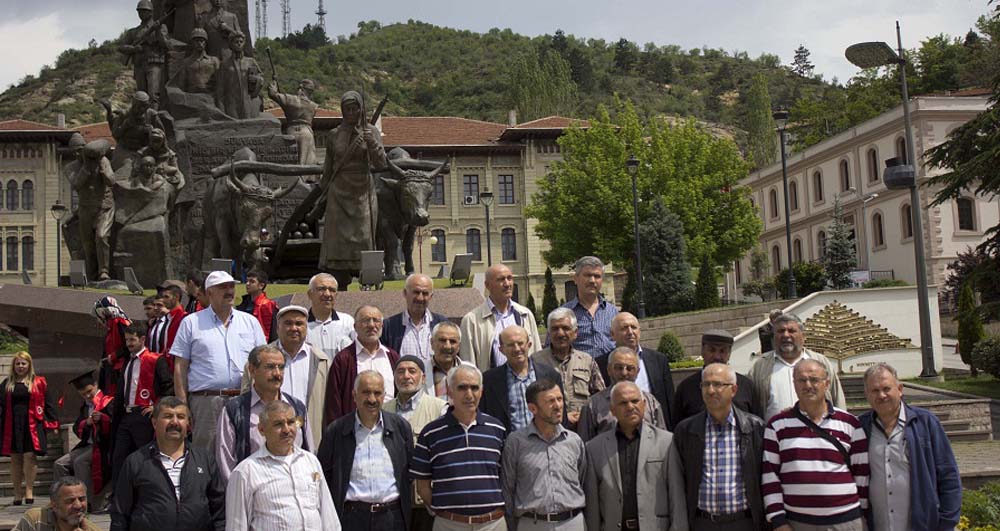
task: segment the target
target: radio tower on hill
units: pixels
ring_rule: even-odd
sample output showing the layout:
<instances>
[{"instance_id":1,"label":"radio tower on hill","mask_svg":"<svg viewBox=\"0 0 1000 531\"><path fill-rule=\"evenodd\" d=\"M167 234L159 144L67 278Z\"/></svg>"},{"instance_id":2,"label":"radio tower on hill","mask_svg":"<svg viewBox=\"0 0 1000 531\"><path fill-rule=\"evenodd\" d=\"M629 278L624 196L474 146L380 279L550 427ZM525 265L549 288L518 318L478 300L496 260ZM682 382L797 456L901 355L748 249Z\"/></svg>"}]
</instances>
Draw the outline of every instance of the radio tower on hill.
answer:
<instances>
[{"instance_id":1,"label":"radio tower on hill","mask_svg":"<svg viewBox=\"0 0 1000 531\"><path fill-rule=\"evenodd\" d=\"M282 37L287 37L291 31L290 27L291 9L290 5L292 0L280 0L280 2L282 13Z\"/></svg>"},{"instance_id":2,"label":"radio tower on hill","mask_svg":"<svg viewBox=\"0 0 1000 531\"><path fill-rule=\"evenodd\" d=\"M318 7L315 13L318 18L317 25L325 31L325 16L328 12L324 9L323 0L318 0Z\"/></svg>"},{"instance_id":3,"label":"radio tower on hill","mask_svg":"<svg viewBox=\"0 0 1000 531\"><path fill-rule=\"evenodd\" d=\"M255 5L256 39L267 38L267 27L268 23L267 10L267 4L268 0L256 0Z\"/></svg>"}]
</instances>

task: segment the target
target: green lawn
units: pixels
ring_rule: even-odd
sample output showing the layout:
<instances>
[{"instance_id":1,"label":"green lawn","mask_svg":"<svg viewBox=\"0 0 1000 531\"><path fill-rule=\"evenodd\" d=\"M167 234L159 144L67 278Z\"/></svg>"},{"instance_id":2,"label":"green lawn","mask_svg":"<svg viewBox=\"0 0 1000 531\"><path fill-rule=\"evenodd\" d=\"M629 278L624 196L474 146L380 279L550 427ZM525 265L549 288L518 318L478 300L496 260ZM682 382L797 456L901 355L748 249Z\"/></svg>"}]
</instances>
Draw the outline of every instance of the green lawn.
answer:
<instances>
[{"instance_id":1,"label":"green lawn","mask_svg":"<svg viewBox=\"0 0 1000 531\"><path fill-rule=\"evenodd\" d=\"M289 294L300 293L304 293L308 287L306 284L285 284L273 283L268 285L266 291L268 296L273 299ZM402 291L405 280L384 281L383 291ZM444 289L448 288L450 283L449 279L433 279L435 289ZM121 290L100 290L87 288L88 291L92 291L115 295L128 295L131 293ZM242 297L245 293L245 285L241 284L237 284L236 289L236 297ZM349 291L360 291L360 286L357 282L353 282L348 288ZM143 292L145 296L155 295L156 289L148 289Z\"/></svg>"},{"instance_id":2,"label":"green lawn","mask_svg":"<svg viewBox=\"0 0 1000 531\"><path fill-rule=\"evenodd\" d=\"M954 377L948 377L945 382L929 381L921 379L911 379L906 381L922 385L996 399L1000 399L1000 382L992 376L981 373L978 377L974 378L968 376Z\"/></svg>"}]
</instances>

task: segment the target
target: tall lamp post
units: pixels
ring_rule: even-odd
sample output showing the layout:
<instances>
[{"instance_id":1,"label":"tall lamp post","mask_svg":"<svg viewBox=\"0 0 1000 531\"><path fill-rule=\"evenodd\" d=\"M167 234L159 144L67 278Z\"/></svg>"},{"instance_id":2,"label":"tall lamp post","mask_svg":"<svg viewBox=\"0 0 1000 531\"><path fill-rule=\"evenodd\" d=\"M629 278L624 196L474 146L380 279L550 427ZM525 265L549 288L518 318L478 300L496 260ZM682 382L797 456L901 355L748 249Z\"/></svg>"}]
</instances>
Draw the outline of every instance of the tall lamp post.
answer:
<instances>
[{"instance_id":1,"label":"tall lamp post","mask_svg":"<svg viewBox=\"0 0 1000 531\"><path fill-rule=\"evenodd\" d=\"M934 360L926 269L921 218L920 198L916 180L915 155L908 91L905 68L907 63L902 47L900 28L898 21L896 23L897 50L893 50L889 44L881 41L860 43L852 45L845 50L845 56L853 64L861 68L873 68L891 65L896 65L899 72L905 128L906 152L906 160L900 161L894 158L886 161L886 169L883 180L887 188L894 189L909 188L911 196L911 212L914 235L914 255L916 264L922 367L921 377L930 378L937 376Z\"/></svg>"},{"instance_id":2,"label":"tall lamp post","mask_svg":"<svg viewBox=\"0 0 1000 531\"><path fill-rule=\"evenodd\" d=\"M61 277L61 230L62 222L68 212L68 209L58 198L50 208L50 212L53 218L56 222L57 250L57 272L56 285L59 286Z\"/></svg>"},{"instance_id":3,"label":"tall lamp post","mask_svg":"<svg viewBox=\"0 0 1000 531\"><path fill-rule=\"evenodd\" d=\"M793 258L790 221L790 203L786 156L786 126L789 115L788 111L784 109L778 109L772 115L777 127L779 133L784 197L784 210L788 272L787 293L789 298L793 299L797 298L796 283L793 266Z\"/></svg>"},{"instance_id":4,"label":"tall lamp post","mask_svg":"<svg viewBox=\"0 0 1000 531\"><path fill-rule=\"evenodd\" d=\"M493 205L494 194L487 189L480 193L479 196L480 202L484 205L485 211L486 221L485 225L486 231L487 261L488 268L492 266L491 241L490 214L490 207Z\"/></svg>"},{"instance_id":5,"label":"tall lamp post","mask_svg":"<svg viewBox=\"0 0 1000 531\"><path fill-rule=\"evenodd\" d=\"M425 231L424 227L419 227L417 233L418 258L419 264L419 273L423 274L423 265L422 246L423 238ZM429 243L432 247L437 244L438 240L437 237L432 234L428 240ZM432 260L433 262L433 255Z\"/></svg>"},{"instance_id":6,"label":"tall lamp post","mask_svg":"<svg viewBox=\"0 0 1000 531\"><path fill-rule=\"evenodd\" d=\"M637 179L637 174L640 162L636 156L632 153L626 161L626 168L631 177L632 183L633 200L634 222L634 228L636 271L636 275L638 303L638 318L642 319L646 317L645 309L642 272L641 259L641 250L639 230L638 200Z\"/></svg>"}]
</instances>

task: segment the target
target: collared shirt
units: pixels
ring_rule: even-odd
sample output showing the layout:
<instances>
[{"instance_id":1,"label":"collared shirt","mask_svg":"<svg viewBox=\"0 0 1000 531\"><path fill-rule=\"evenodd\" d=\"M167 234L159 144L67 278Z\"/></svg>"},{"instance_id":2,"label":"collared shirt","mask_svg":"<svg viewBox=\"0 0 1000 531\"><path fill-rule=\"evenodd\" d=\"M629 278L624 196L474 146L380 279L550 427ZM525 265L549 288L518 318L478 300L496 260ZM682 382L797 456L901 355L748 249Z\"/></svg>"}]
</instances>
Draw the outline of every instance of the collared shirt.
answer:
<instances>
[{"instance_id":1,"label":"collared shirt","mask_svg":"<svg viewBox=\"0 0 1000 531\"><path fill-rule=\"evenodd\" d=\"M408 422L409 422L419 403L424 394L424 390L422 388L417 390L408 400L404 401L399 397L396 398L396 413L404 418Z\"/></svg>"},{"instance_id":2,"label":"collared shirt","mask_svg":"<svg viewBox=\"0 0 1000 531\"><path fill-rule=\"evenodd\" d=\"M304 343L293 357L279 341L279 348L285 357L286 365L281 391L290 395L307 405L309 404L308 388L310 376L311 354L311 349L309 343Z\"/></svg>"},{"instance_id":3,"label":"collared shirt","mask_svg":"<svg viewBox=\"0 0 1000 531\"><path fill-rule=\"evenodd\" d=\"M388 351L386 347L379 342L374 352L368 351L359 341L355 340L355 344L357 355L357 374L370 369L378 372L383 376L384 382L384 401L388 401L395 396L394 389L394 377L392 364L388 356Z\"/></svg>"},{"instance_id":4,"label":"collared shirt","mask_svg":"<svg viewBox=\"0 0 1000 531\"><path fill-rule=\"evenodd\" d=\"M135 406L138 383L141 371L141 362L138 357L148 350L144 347L139 353L132 354L125 369L125 375L124 379L128 393L127 402L126 406Z\"/></svg>"},{"instance_id":5,"label":"collared shirt","mask_svg":"<svg viewBox=\"0 0 1000 531\"><path fill-rule=\"evenodd\" d=\"M289 456L275 456L264 446L237 466L230 478L226 496L227 531L340 531L341 525L319 461L312 453L295 447Z\"/></svg>"},{"instance_id":6,"label":"collared shirt","mask_svg":"<svg viewBox=\"0 0 1000 531\"><path fill-rule=\"evenodd\" d=\"M643 350L640 344L637 349L637 353L639 360L639 369L634 383L644 392L651 393L651 390L648 372L643 359Z\"/></svg>"},{"instance_id":7,"label":"collared shirt","mask_svg":"<svg viewBox=\"0 0 1000 531\"><path fill-rule=\"evenodd\" d=\"M185 452L175 461L172 457L161 452L158 453L158 458L160 463L163 467L174 488L174 492L177 500L180 500L181 484L181 474L187 455L187 451L185 448Z\"/></svg>"},{"instance_id":8,"label":"collared shirt","mask_svg":"<svg viewBox=\"0 0 1000 531\"><path fill-rule=\"evenodd\" d=\"M906 412L901 402L898 420L891 433L887 435L878 415L874 415L874 424L869 441L869 461L870 475L869 492L875 527L878 531L905 531L911 529L910 520L910 463L905 435Z\"/></svg>"},{"instance_id":9,"label":"collared shirt","mask_svg":"<svg viewBox=\"0 0 1000 531\"><path fill-rule=\"evenodd\" d=\"M169 314L155 319L150 323L146 340L146 346L150 351L160 353L164 351L166 340L166 332L169 325Z\"/></svg>"},{"instance_id":10,"label":"collared shirt","mask_svg":"<svg viewBox=\"0 0 1000 531\"><path fill-rule=\"evenodd\" d=\"M487 303L496 321L493 338L491 344L491 367L498 367L506 363L507 359L505 355L500 351L500 334L506 327L518 324L515 310L512 303L508 301L506 312L502 313L497 308L492 299L488 297Z\"/></svg>"},{"instance_id":11,"label":"collared shirt","mask_svg":"<svg viewBox=\"0 0 1000 531\"><path fill-rule=\"evenodd\" d=\"M638 519L637 479L638 471L638 458L641 436L642 424L640 423L633 437L629 440L619 429L615 430L622 490L622 521Z\"/></svg>"},{"instance_id":12,"label":"collared shirt","mask_svg":"<svg viewBox=\"0 0 1000 531\"><path fill-rule=\"evenodd\" d=\"M239 389L243 372L250 350L257 346L265 344L265 338L259 322L252 315L233 309L227 327L210 306L184 318L180 325L170 352L174 356L188 360L190 364L188 374L188 392L208 390Z\"/></svg>"},{"instance_id":13,"label":"collared shirt","mask_svg":"<svg viewBox=\"0 0 1000 531\"><path fill-rule=\"evenodd\" d=\"M770 383L770 393L764 418L765 422L775 415L789 408L798 401L794 386L793 374L795 365L803 359L810 359L808 354L804 349L802 355L793 363L788 362L776 351L774 367L772 371Z\"/></svg>"},{"instance_id":14,"label":"collared shirt","mask_svg":"<svg viewBox=\"0 0 1000 531\"><path fill-rule=\"evenodd\" d=\"M308 328L306 341L310 344L323 351L332 360L338 352L352 343L354 332L354 319L350 315L340 312L332 312L330 318L323 321L317 320L310 311L310 318L307 324Z\"/></svg>"},{"instance_id":15,"label":"collared shirt","mask_svg":"<svg viewBox=\"0 0 1000 531\"><path fill-rule=\"evenodd\" d=\"M435 396L447 400L447 381L446 379L448 370L445 370L437 366L432 359L430 363L431 371L431 376L426 380L428 388L433 387ZM460 358L456 355L453 367L460 365L462 363Z\"/></svg>"},{"instance_id":16,"label":"collared shirt","mask_svg":"<svg viewBox=\"0 0 1000 531\"><path fill-rule=\"evenodd\" d=\"M409 313L405 310L402 314L405 328L399 351L400 356L412 355L416 356L425 362L429 361L432 355L431 344L431 327L432 313L427 309L422 321L419 325L414 324Z\"/></svg>"},{"instance_id":17,"label":"collared shirt","mask_svg":"<svg viewBox=\"0 0 1000 531\"><path fill-rule=\"evenodd\" d=\"M383 441L384 429L382 414L371 430L362 424L359 416L355 412L355 438L356 444L353 464L350 473L350 477L345 500L372 503L385 503L399 498L399 491L395 478L392 459Z\"/></svg>"},{"instance_id":18,"label":"collared shirt","mask_svg":"<svg viewBox=\"0 0 1000 531\"><path fill-rule=\"evenodd\" d=\"M574 312L578 325L578 335L572 347L584 352L595 358L613 350L617 346L611 336L611 324L614 317L618 315L619 311L615 305L608 302L603 295L599 295L599 301L595 312L592 317L589 310L580 303L577 297L565 303L562 307L570 309Z\"/></svg>"},{"instance_id":19,"label":"collared shirt","mask_svg":"<svg viewBox=\"0 0 1000 531\"><path fill-rule=\"evenodd\" d=\"M224 407L220 413L217 424L216 457L219 472L223 478L229 478L233 470L238 464L236 457L237 450L235 446L236 434ZM249 451L251 455L263 446L265 441L258 428L261 416L266 405L261 399L252 385L249 390L251 403L250 407L249 426ZM296 433L294 447L303 447L303 432L305 435L305 441L310 449L315 449L311 431L306 425ZM287 399L282 392L278 399L287 403Z\"/></svg>"},{"instance_id":20,"label":"collared shirt","mask_svg":"<svg viewBox=\"0 0 1000 531\"><path fill-rule=\"evenodd\" d=\"M605 383L595 359L586 353L573 349L565 359L559 360L553 353L551 347L532 353L531 358L534 362L545 364L553 367L560 373L565 393L567 412L576 412L581 410L591 396L605 389Z\"/></svg>"},{"instance_id":21,"label":"collared shirt","mask_svg":"<svg viewBox=\"0 0 1000 531\"><path fill-rule=\"evenodd\" d=\"M746 510L748 506L741 462L740 443L740 434L731 408L725 423L720 424L710 415L706 415L705 426L706 435L703 453L703 462L700 487L698 493L698 508L714 515L737 513Z\"/></svg>"},{"instance_id":22,"label":"collared shirt","mask_svg":"<svg viewBox=\"0 0 1000 531\"><path fill-rule=\"evenodd\" d=\"M48 507L36 507L27 510L13 529L13 531L58 531L57 523L57 518L53 510ZM84 531L101 531L96 525L84 518L78 529Z\"/></svg>"},{"instance_id":23,"label":"collared shirt","mask_svg":"<svg viewBox=\"0 0 1000 531\"><path fill-rule=\"evenodd\" d=\"M503 453L503 480L513 514L518 516L527 512L550 514L583 508L586 503L583 487L586 470L586 453L583 441L579 436L557 424L555 437L550 441L545 439L532 421L526 429L515 431L505 441Z\"/></svg>"},{"instance_id":24,"label":"collared shirt","mask_svg":"<svg viewBox=\"0 0 1000 531\"><path fill-rule=\"evenodd\" d=\"M528 370L526 375L522 377L514 373L513 369L507 364L506 378L508 391L509 412L511 419L511 425L514 430L518 430L527 426L531 423L533 416L527 406L526 395L527 387L536 380L536 377L533 363L529 358L528 365Z\"/></svg>"}]
</instances>

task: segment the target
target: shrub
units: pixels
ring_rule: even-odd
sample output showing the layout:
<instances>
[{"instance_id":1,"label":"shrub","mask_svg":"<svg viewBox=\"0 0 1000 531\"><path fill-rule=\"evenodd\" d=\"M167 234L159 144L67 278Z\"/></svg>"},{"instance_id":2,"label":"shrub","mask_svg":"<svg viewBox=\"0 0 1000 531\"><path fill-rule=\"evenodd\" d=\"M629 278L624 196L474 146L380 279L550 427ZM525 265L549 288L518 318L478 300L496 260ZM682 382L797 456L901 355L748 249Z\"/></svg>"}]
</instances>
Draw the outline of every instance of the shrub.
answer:
<instances>
[{"instance_id":1,"label":"shrub","mask_svg":"<svg viewBox=\"0 0 1000 531\"><path fill-rule=\"evenodd\" d=\"M658 350L663 353L666 354L670 362L677 362L683 360L685 357L684 349L677 335L670 331L666 331L662 335L658 344Z\"/></svg>"},{"instance_id":2,"label":"shrub","mask_svg":"<svg viewBox=\"0 0 1000 531\"><path fill-rule=\"evenodd\" d=\"M971 354L975 347L985 336L984 327L976 306L974 293L970 282L966 282L960 290L958 309L958 313L955 319L958 323L958 331L957 338L959 342L958 346L961 360L970 366L972 376L977 377L977 366L973 363Z\"/></svg>"},{"instance_id":3,"label":"shrub","mask_svg":"<svg viewBox=\"0 0 1000 531\"><path fill-rule=\"evenodd\" d=\"M895 287L906 286L910 285L906 281L899 279L877 279L868 281L863 284L863 288L867 289L872 288Z\"/></svg>"},{"instance_id":4,"label":"shrub","mask_svg":"<svg viewBox=\"0 0 1000 531\"><path fill-rule=\"evenodd\" d=\"M821 291L827 286L827 279L825 271L821 263L799 262L793 266L796 284L796 291L799 298L804 297L815 292ZM782 299L788 298L787 288L788 284L788 269L786 268L780 271L778 275L774 278L774 286L779 295Z\"/></svg>"},{"instance_id":5,"label":"shrub","mask_svg":"<svg viewBox=\"0 0 1000 531\"><path fill-rule=\"evenodd\" d=\"M963 523L958 527L972 531L986 531L991 528L996 529L995 524L1000 521L1000 482L990 482L976 490L968 490L963 493L961 512Z\"/></svg>"},{"instance_id":6,"label":"shrub","mask_svg":"<svg viewBox=\"0 0 1000 531\"><path fill-rule=\"evenodd\" d=\"M1000 378L1000 336L990 336L980 341L973 349L971 355L972 365L996 378ZM998 492L1000 492L1000 484L998 484ZM999 517L996 521L1000 521Z\"/></svg>"},{"instance_id":7,"label":"shrub","mask_svg":"<svg viewBox=\"0 0 1000 531\"><path fill-rule=\"evenodd\" d=\"M680 361L670 363L671 369L700 368L703 366L703 360L697 359L685 359Z\"/></svg>"}]
</instances>

